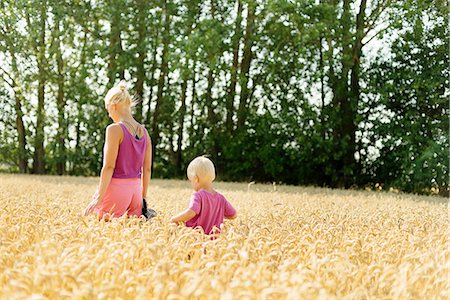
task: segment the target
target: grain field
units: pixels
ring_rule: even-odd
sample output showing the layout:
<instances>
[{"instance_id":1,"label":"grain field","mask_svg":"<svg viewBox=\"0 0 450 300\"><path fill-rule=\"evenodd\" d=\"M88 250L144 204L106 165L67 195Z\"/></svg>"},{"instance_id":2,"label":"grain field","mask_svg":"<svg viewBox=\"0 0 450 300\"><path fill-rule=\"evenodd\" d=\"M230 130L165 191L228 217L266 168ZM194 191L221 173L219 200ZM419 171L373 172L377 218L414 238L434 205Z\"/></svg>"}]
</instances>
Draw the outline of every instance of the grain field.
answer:
<instances>
[{"instance_id":1,"label":"grain field","mask_svg":"<svg viewBox=\"0 0 450 300\"><path fill-rule=\"evenodd\" d=\"M450 259L448 221L448 204L445 199L384 192L346 191L307 187L216 183L216 189L222 192L238 211L238 219L225 222L223 232L218 240L210 240L189 229L169 224L170 216L185 208L192 192L188 181L152 180L149 192L149 205L159 213L150 223L135 219L120 218L111 222L97 221L93 216L81 217L81 211L86 206L98 183L98 178L0 175L0 299L275 299L449 299L449 279Z\"/></svg>"}]
</instances>

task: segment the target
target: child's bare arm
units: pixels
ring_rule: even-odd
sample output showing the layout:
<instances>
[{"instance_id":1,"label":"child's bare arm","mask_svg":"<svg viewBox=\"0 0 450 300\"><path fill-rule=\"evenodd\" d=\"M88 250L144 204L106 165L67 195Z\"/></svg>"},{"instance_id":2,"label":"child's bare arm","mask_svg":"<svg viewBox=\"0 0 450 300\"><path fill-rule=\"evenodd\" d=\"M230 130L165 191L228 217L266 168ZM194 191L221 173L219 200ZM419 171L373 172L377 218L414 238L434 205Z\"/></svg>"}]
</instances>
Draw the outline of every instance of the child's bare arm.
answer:
<instances>
[{"instance_id":1,"label":"child's bare arm","mask_svg":"<svg viewBox=\"0 0 450 300\"><path fill-rule=\"evenodd\" d=\"M225 206L224 217L227 219L235 219L237 216L237 212L235 208L225 199Z\"/></svg>"},{"instance_id":2,"label":"child's bare arm","mask_svg":"<svg viewBox=\"0 0 450 300\"><path fill-rule=\"evenodd\" d=\"M187 221L195 217L196 213L191 209L186 209L186 210L171 218L171 222L178 223Z\"/></svg>"},{"instance_id":3,"label":"child's bare arm","mask_svg":"<svg viewBox=\"0 0 450 300\"><path fill-rule=\"evenodd\" d=\"M235 219L237 217L237 213L233 214L235 215L229 216L225 216L225 219Z\"/></svg>"}]
</instances>

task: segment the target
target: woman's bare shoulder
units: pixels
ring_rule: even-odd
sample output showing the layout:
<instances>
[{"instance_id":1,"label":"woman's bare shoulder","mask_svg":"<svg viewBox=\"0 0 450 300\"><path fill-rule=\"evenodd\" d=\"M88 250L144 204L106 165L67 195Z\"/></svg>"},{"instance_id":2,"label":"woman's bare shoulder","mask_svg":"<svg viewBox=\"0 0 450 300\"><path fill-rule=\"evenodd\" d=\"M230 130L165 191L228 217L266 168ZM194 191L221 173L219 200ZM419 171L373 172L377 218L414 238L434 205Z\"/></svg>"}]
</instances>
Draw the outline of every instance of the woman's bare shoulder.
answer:
<instances>
[{"instance_id":1,"label":"woman's bare shoulder","mask_svg":"<svg viewBox=\"0 0 450 300\"><path fill-rule=\"evenodd\" d=\"M107 126L106 131L107 135L109 135L115 137L121 137L123 133L123 131L119 123L114 123Z\"/></svg>"}]
</instances>

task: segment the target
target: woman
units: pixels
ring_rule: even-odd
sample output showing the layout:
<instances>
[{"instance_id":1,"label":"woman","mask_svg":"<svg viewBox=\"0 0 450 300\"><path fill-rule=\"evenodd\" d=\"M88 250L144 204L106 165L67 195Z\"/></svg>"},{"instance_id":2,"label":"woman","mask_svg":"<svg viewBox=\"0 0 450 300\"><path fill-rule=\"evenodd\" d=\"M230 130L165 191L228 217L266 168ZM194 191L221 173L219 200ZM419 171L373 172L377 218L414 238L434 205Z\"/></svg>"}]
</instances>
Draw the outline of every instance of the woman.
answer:
<instances>
[{"instance_id":1,"label":"woman","mask_svg":"<svg viewBox=\"0 0 450 300\"><path fill-rule=\"evenodd\" d=\"M109 117L115 122L107 127L104 150L104 159L98 188L84 212L85 216L94 211L101 218L119 217L125 214L140 217L142 213L142 203L146 196L151 174L151 165L152 149L150 137L146 129L133 118L131 110L136 104L128 92L125 81L121 81L117 86L110 89L105 98L105 104Z\"/></svg>"}]
</instances>

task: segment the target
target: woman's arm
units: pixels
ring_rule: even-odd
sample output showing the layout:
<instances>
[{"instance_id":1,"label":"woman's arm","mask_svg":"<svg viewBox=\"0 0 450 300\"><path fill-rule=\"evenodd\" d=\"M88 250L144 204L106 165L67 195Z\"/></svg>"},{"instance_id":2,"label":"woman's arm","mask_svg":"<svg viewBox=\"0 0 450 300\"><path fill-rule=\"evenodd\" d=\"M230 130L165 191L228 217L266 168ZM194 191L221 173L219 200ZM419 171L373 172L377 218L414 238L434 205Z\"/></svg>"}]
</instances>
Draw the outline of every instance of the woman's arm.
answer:
<instances>
[{"instance_id":1,"label":"woman's arm","mask_svg":"<svg viewBox=\"0 0 450 300\"><path fill-rule=\"evenodd\" d=\"M148 143L144 159L142 177L142 197L145 198L147 197L147 192L151 176L152 155L152 145L150 137L147 131L147 136L149 143Z\"/></svg>"},{"instance_id":2,"label":"woman's arm","mask_svg":"<svg viewBox=\"0 0 450 300\"><path fill-rule=\"evenodd\" d=\"M101 203L107 188L111 180L113 174L118 153L119 145L122 138L123 133L120 125L112 124L107 127L106 132L104 151L104 156L103 165L100 176L100 181L98 189L94 198L85 210L85 215L89 214L97 205Z\"/></svg>"}]
</instances>

